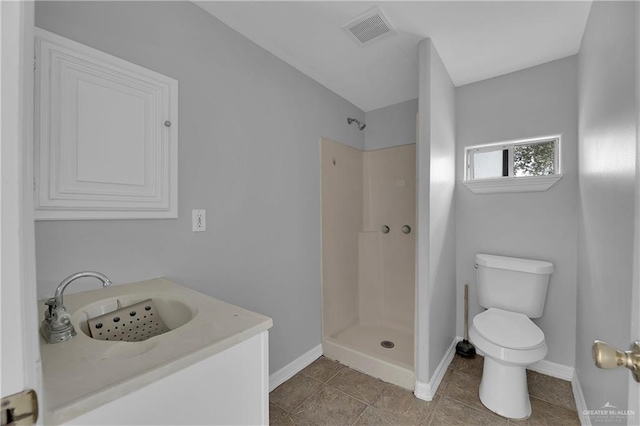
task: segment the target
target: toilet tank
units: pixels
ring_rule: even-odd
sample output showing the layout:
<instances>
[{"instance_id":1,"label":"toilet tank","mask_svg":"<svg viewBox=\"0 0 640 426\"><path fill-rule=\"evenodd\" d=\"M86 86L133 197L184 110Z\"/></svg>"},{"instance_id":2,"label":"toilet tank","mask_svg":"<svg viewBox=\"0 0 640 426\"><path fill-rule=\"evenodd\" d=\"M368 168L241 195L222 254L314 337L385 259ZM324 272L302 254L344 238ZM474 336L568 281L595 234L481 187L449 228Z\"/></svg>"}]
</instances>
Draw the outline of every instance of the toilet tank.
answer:
<instances>
[{"instance_id":1,"label":"toilet tank","mask_svg":"<svg viewBox=\"0 0 640 426\"><path fill-rule=\"evenodd\" d=\"M525 314L530 318L538 318L542 316L545 302L549 278L554 269L554 265L550 262L517 258L490 255L486 254L476 254L476 277L478 297L480 305L488 309L492 307Z\"/></svg>"}]
</instances>

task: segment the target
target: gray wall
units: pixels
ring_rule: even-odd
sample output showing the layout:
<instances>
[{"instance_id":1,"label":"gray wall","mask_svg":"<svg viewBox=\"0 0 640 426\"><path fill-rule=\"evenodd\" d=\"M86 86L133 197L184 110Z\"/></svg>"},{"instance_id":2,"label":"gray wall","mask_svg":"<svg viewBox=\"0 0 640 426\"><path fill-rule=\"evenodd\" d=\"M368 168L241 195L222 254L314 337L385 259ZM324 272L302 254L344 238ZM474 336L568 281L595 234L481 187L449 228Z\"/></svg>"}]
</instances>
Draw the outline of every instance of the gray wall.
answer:
<instances>
[{"instance_id":1,"label":"gray wall","mask_svg":"<svg viewBox=\"0 0 640 426\"><path fill-rule=\"evenodd\" d=\"M322 136L364 149L364 133L346 123L347 116L365 120L361 110L260 48L190 2L40 2L35 6L37 26L178 79L179 83L179 220L138 220L39 222L36 226L37 266L39 297L52 295L57 283L72 272L91 268L107 274L116 284L162 276L202 292L273 317L274 326L270 334L270 365L272 373L321 342L321 277L319 140ZM195 208L207 209L207 232L191 233L191 209ZM95 281L74 282L69 290L97 289Z\"/></svg>"},{"instance_id":2,"label":"gray wall","mask_svg":"<svg viewBox=\"0 0 640 426\"><path fill-rule=\"evenodd\" d=\"M424 386L430 381L435 370L455 337L455 301L456 285L454 193L455 182L455 92L453 84L436 49L429 38L419 42L419 132L417 146L417 268L416 380Z\"/></svg>"},{"instance_id":3,"label":"gray wall","mask_svg":"<svg viewBox=\"0 0 640 426\"><path fill-rule=\"evenodd\" d=\"M455 89L448 73L434 45L431 57L431 103L430 107L431 123L430 128L431 138L430 161L429 240L430 247L429 278L430 283L429 294L429 314L430 318L429 341L429 376L431 380L438 365L445 356L456 335L456 314L455 310L456 300L456 232L454 191L456 182L456 136Z\"/></svg>"},{"instance_id":4,"label":"gray wall","mask_svg":"<svg viewBox=\"0 0 640 426\"><path fill-rule=\"evenodd\" d=\"M367 125L365 129L365 141L364 146L367 151L403 145L416 143L416 115L418 111L418 98L393 105L370 111L365 113L365 121Z\"/></svg>"},{"instance_id":5,"label":"gray wall","mask_svg":"<svg viewBox=\"0 0 640 426\"><path fill-rule=\"evenodd\" d=\"M543 317L535 321L544 331L549 350L546 360L568 366L574 366L575 353L577 200L577 59L573 56L517 72L456 88L457 137L457 236L458 334L462 335L463 302L463 284L469 283L469 321L482 310L477 301L474 261L476 253L483 253L552 261L556 268L551 278ZM561 149L563 178L546 192L495 194L474 194L462 184L465 146L551 135L562 134Z\"/></svg>"},{"instance_id":6,"label":"gray wall","mask_svg":"<svg viewBox=\"0 0 640 426\"><path fill-rule=\"evenodd\" d=\"M629 347L633 262L633 238L636 173L636 128L635 67L636 53L635 2L594 2L589 18L579 54L580 120L580 213L578 247L578 272L576 370L585 398L587 409L596 410L608 401L622 410L627 406L629 372L625 369L599 370L593 364L590 347L594 339L601 339L621 349ZM629 424L638 424L638 417L629 420ZM592 423L604 423L592 417Z\"/></svg>"}]
</instances>

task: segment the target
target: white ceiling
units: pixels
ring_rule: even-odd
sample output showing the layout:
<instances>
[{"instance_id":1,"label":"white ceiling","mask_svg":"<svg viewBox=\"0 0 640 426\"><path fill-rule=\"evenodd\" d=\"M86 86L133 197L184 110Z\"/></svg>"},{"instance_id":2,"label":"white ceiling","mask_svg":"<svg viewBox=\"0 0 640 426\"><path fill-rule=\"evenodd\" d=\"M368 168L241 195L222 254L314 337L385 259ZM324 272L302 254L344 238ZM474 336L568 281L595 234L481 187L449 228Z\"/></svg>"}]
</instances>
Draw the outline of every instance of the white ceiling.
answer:
<instances>
[{"instance_id":1,"label":"white ceiling","mask_svg":"<svg viewBox=\"0 0 640 426\"><path fill-rule=\"evenodd\" d=\"M196 4L254 42L362 109L368 111L418 97L417 43L424 38L431 38L456 87L526 68L577 53L591 6L591 1L386 1L380 2L358 1L241 1L202 2ZM377 6L378 5L396 30L396 35L364 47L357 46L341 28L355 17Z\"/></svg>"}]
</instances>

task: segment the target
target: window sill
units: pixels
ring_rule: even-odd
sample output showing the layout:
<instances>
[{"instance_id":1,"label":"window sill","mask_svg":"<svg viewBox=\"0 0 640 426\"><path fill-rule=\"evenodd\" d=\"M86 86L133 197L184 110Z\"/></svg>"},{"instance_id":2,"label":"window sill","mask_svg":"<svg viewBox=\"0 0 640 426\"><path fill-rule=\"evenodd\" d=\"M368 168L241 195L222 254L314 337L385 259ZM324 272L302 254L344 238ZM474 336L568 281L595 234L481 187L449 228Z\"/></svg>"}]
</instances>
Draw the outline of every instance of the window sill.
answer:
<instances>
[{"instance_id":1,"label":"window sill","mask_svg":"<svg viewBox=\"0 0 640 426\"><path fill-rule=\"evenodd\" d=\"M462 182L470 191L477 194L498 193L531 192L542 192L547 190L562 178L563 174L555 174L557 175L528 177L508 178L507 177L491 179L482 179Z\"/></svg>"}]
</instances>

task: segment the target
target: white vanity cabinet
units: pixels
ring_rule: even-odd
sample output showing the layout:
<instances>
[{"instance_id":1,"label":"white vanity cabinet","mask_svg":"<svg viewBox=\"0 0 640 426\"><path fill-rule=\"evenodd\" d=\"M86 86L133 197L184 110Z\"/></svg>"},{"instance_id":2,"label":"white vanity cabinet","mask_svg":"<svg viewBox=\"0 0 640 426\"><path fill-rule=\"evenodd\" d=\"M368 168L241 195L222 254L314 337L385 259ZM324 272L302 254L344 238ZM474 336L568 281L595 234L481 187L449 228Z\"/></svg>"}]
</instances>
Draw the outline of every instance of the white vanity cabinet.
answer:
<instances>
[{"instance_id":1,"label":"white vanity cabinet","mask_svg":"<svg viewBox=\"0 0 640 426\"><path fill-rule=\"evenodd\" d=\"M268 425L268 330L263 332L220 353L172 374L67 422L66 425Z\"/></svg>"},{"instance_id":2,"label":"white vanity cabinet","mask_svg":"<svg viewBox=\"0 0 640 426\"><path fill-rule=\"evenodd\" d=\"M36 106L34 156L35 218L40 220L166 218L177 218L178 81L174 79L41 29L36 29Z\"/></svg>"}]
</instances>

